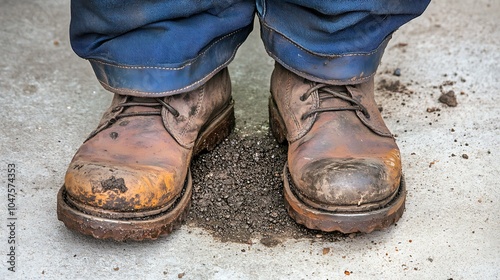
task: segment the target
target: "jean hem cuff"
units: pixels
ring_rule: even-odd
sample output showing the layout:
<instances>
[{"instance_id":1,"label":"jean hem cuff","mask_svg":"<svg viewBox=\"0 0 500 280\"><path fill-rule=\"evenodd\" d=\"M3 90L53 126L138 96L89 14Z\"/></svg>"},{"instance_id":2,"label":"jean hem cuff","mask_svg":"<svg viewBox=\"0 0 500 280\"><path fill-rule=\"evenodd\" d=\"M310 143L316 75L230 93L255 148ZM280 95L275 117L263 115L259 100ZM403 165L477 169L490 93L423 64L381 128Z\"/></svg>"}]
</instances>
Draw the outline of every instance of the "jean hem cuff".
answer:
<instances>
[{"instance_id":1,"label":"jean hem cuff","mask_svg":"<svg viewBox=\"0 0 500 280\"><path fill-rule=\"evenodd\" d=\"M280 64L284 67L298 75L307 79L317 82L339 85L352 84L357 84L365 82L375 75L377 69L389 40L391 39L391 35L387 36L376 49L368 52L360 53L332 54L320 54L306 49L289 38L268 26L261 19L261 36L268 54Z\"/></svg>"},{"instance_id":2,"label":"jean hem cuff","mask_svg":"<svg viewBox=\"0 0 500 280\"><path fill-rule=\"evenodd\" d=\"M234 58L237 50L251 31L254 26L250 25L220 38L213 43L201 52L197 57L179 65L157 66L130 66L107 62L99 59L92 58L88 59L93 69L98 80L105 89L114 93L142 97L161 97L173 95L191 91L201 86L218 72L227 66Z\"/></svg>"}]
</instances>

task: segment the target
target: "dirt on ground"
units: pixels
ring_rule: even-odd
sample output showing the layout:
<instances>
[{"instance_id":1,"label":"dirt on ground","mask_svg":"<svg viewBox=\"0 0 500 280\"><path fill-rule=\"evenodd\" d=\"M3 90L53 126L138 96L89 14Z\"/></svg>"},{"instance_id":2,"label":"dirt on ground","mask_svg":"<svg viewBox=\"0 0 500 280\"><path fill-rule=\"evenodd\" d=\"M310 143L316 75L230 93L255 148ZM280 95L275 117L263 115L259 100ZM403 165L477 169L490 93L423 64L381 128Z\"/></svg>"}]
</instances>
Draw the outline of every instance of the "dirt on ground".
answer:
<instances>
[{"instance_id":1,"label":"dirt on ground","mask_svg":"<svg viewBox=\"0 0 500 280\"><path fill-rule=\"evenodd\" d=\"M402 83L398 80L393 80L381 79L378 84L377 89L379 91L383 91L400 94L410 95L414 93L412 89L411 91L406 85Z\"/></svg>"},{"instance_id":2,"label":"dirt on ground","mask_svg":"<svg viewBox=\"0 0 500 280\"><path fill-rule=\"evenodd\" d=\"M224 241L247 243L259 242L267 246L275 246L288 239L306 238L312 240L335 241L355 236L358 234L325 233L320 231L310 230L298 224L288 216L284 206L282 174L286 159L287 147L277 143L270 133L263 133L259 130L254 133L233 133L211 152L202 154L194 158L191 166L194 188L190 213L187 221L189 225L205 229L218 239ZM401 74L401 70L397 69L397 74L389 70L385 71L386 76L377 83L377 92L390 96L402 96L406 98L412 98L415 93L412 89L412 83L401 83L398 78ZM447 99L439 98L439 102L452 106L456 106L456 100L454 92L446 89L456 84L455 81L447 80L435 88L440 90ZM426 112L440 115L441 108L436 107L427 107ZM405 105L404 98L401 106ZM378 107L381 112L383 107ZM430 167L436 162L431 162ZM461 78L462 83L466 80ZM461 156L466 159L467 155Z\"/></svg>"},{"instance_id":3,"label":"dirt on ground","mask_svg":"<svg viewBox=\"0 0 500 280\"><path fill-rule=\"evenodd\" d=\"M266 246L275 246L287 239L307 238L313 240L320 240L337 241L348 236L340 233L325 233L308 229L295 223L287 214L283 200L283 192L282 173L286 158L286 146L278 144L270 134L242 136L237 133L233 133L212 151L198 156L194 159L191 166L194 189L191 208L187 223L192 226L200 227L206 230L219 240L243 243L253 243L257 239Z\"/></svg>"}]
</instances>

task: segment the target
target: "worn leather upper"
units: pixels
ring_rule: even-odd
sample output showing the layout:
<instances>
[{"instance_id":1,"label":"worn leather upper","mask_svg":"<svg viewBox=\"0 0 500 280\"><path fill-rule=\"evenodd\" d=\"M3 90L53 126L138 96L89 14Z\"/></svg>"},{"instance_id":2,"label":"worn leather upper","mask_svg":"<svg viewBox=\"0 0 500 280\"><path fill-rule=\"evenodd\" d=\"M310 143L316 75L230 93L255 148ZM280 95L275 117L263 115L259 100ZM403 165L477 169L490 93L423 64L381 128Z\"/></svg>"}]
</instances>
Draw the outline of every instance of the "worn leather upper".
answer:
<instances>
[{"instance_id":1,"label":"worn leather upper","mask_svg":"<svg viewBox=\"0 0 500 280\"><path fill-rule=\"evenodd\" d=\"M195 142L201 130L230 103L231 88L228 72L225 68L204 85L193 91L168 97L164 97L160 99L176 110L172 112L163 106L152 107L136 106L120 106L127 102L145 102L150 101L116 94L109 109L105 112L98 127L78 150L69 166L65 178L65 187L71 199L83 204L108 210L118 211L151 210L167 205L180 195L185 182ZM161 115L153 115L120 117L120 115L156 111L161 111Z\"/></svg>"},{"instance_id":2,"label":"worn leather upper","mask_svg":"<svg viewBox=\"0 0 500 280\"><path fill-rule=\"evenodd\" d=\"M271 81L271 92L285 125L289 144L288 155L288 167L291 178L300 198L311 206L332 211L359 211L376 208L387 203L397 192L401 176L401 165L399 149L383 121L374 99L373 86L373 79L360 85L330 86L331 90L337 91L359 102L367 111L367 116L360 110L327 111L315 113L303 118L304 114L317 108L342 108L354 106L350 102L331 96L320 89L311 93L307 99L300 98L305 92L317 84L294 74L277 63Z\"/></svg>"}]
</instances>

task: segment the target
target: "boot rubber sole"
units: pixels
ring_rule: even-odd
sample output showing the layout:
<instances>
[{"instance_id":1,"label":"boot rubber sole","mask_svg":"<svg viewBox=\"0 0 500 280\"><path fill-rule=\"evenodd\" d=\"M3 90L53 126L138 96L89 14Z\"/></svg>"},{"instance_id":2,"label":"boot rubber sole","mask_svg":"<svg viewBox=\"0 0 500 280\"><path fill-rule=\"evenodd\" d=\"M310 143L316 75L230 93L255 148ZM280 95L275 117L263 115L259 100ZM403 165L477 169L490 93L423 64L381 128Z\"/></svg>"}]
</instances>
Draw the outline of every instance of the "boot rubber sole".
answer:
<instances>
[{"instance_id":1,"label":"boot rubber sole","mask_svg":"<svg viewBox=\"0 0 500 280\"><path fill-rule=\"evenodd\" d=\"M289 215L299 224L304 225L306 228L328 232L338 231L344 233L353 233L358 232L369 233L375 230L383 229L397 222L404 212L406 196L406 185L403 177L401 177L399 188L396 195L392 200L382 207L374 210L355 212L356 206L353 206L353 212L334 212L315 208L302 201L296 194L297 191L294 186L288 168L288 163L286 163L283 170L284 196L285 206ZM273 135L279 143L283 144L286 140L286 128L283 120L279 114L275 101L270 96L269 101L269 108L270 128Z\"/></svg>"},{"instance_id":2,"label":"boot rubber sole","mask_svg":"<svg viewBox=\"0 0 500 280\"><path fill-rule=\"evenodd\" d=\"M188 173L181 193L174 203L165 207L165 209L158 209L150 211L126 212L117 212L90 207L81 207L72 201L68 195L64 185L60 189L57 196L57 213L58 219L64 223L67 228L98 239L109 239L117 241L135 240L136 241L157 239L159 236L167 234L180 227L187 216L191 203L192 189L193 189L190 169ZM205 128L201 131L193 149L194 156L204 150L211 150L228 136L235 126L234 109L234 103L232 100L229 105ZM92 208L92 211L85 210Z\"/></svg>"}]
</instances>

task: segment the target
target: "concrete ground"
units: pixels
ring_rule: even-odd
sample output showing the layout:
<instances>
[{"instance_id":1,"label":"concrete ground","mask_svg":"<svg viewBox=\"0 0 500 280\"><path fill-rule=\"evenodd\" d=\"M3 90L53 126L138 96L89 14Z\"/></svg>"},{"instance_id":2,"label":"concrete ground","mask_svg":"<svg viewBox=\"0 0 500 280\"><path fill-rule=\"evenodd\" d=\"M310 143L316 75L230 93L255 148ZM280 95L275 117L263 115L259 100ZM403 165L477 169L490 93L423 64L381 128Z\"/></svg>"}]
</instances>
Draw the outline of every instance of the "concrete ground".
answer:
<instances>
[{"instance_id":1,"label":"concrete ground","mask_svg":"<svg viewBox=\"0 0 500 280\"><path fill-rule=\"evenodd\" d=\"M30 1L0 0L0 119L0 183L0 279L205 279L403 279L500 279L500 97L499 92L500 30L498 26L500 2L492 0L462 1L441 0L432 2L425 14L399 30L386 51L378 76L379 99L386 122L396 136L402 152L408 188L407 209L401 220L387 230L344 238L333 243L319 239L287 240L275 247L264 247L257 238L253 245L219 242L202 229L185 226L173 234L153 242L116 243L96 240L70 232L56 218L56 194L63 181L64 172L74 153L88 133L93 130L111 97L98 84L88 64L72 53L68 42L69 0L36 0ZM242 47L230 69L233 79L238 121L237 133L249 136L267 131L266 107L270 73L274 62L264 54L257 29ZM10 236L7 192L8 184L8 164L15 164L16 208L15 212L16 272L9 272ZM450 90L457 94L458 107L449 107L437 101L441 92ZM397 67L401 70L401 77L392 74Z\"/></svg>"}]
</instances>

